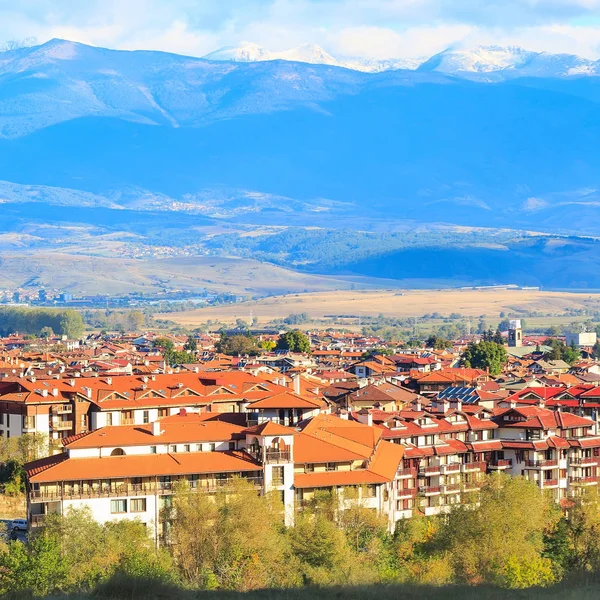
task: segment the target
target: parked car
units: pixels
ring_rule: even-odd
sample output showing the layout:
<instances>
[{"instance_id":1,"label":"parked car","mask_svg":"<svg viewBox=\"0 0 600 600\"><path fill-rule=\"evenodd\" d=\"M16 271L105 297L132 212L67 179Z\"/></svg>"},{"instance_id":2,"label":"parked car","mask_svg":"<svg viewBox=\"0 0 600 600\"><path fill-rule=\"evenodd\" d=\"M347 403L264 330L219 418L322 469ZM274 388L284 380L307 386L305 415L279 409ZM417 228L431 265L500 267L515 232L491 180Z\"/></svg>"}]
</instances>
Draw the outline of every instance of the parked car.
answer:
<instances>
[{"instance_id":1,"label":"parked car","mask_svg":"<svg viewBox=\"0 0 600 600\"><path fill-rule=\"evenodd\" d=\"M23 531L27 531L27 520L25 519L14 519L11 524L11 529L14 531L19 531L17 530Z\"/></svg>"}]
</instances>

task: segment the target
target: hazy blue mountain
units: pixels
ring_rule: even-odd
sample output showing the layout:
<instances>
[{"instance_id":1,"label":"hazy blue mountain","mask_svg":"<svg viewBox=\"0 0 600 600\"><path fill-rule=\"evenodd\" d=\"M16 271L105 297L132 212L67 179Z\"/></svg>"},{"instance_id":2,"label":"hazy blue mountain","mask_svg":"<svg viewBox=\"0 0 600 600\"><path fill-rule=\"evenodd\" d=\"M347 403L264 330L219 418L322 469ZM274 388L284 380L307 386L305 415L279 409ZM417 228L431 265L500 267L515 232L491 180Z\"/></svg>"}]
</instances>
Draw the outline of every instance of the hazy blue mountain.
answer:
<instances>
[{"instance_id":1,"label":"hazy blue mountain","mask_svg":"<svg viewBox=\"0 0 600 600\"><path fill-rule=\"evenodd\" d=\"M31 193L49 203L70 204L80 191L85 202L121 208L196 211L198 204L210 201L213 190L221 190L232 204L253 197L270 198L268 205L257 203L252 212L273 211L334 210L341 216L356 215L359 228L365 215L391 219L435 220L467 225L596 232L600 231L600 148L600 79L596 77L526 77L488 83L441 74L431 63L416 71L398 70L367 74L344 68L280 60L248 63L211 61L157 52L107 50L55 39L41 46L11 50L0 54L0 181L0 194L5 202L32 202ZM523 55L513 48L502 64L509 64L517 56L522 69L545 57Z\"/></svg>"}]
</instances>

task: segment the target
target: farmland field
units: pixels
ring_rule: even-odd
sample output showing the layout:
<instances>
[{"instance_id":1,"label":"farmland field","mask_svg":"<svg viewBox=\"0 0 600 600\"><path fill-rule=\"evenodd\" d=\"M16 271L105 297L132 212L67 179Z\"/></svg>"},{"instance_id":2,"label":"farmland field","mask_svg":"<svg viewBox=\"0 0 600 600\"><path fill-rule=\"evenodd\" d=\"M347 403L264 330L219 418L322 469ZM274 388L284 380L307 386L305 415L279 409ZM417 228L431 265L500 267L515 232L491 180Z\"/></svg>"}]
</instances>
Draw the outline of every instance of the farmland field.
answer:
<instances>
[{"instance_id":1,"label":"farmland field","mask_svg":"<svg viewBox=\"0 0 600 600\"><path fill-rule=\"evenodd\" d=\"M293 313L307 313L311 319L320 320L335 317L360 317L382 315L389 317L421 317L426 314L438 313L444 317L456 312L465 317L477 318L483 315L490 320L499 319L500 313L528 316L535 312L544 314L536 319L555 324L574 321L574 317L565 313L569 311L585 309L588 313L600 310L600 293L547 292L533 290L488 289L484 290L416 290L340 291L294 294L274 296L259 300L213 307L200 308L192 311L158 316L185 325L198 325L210 319L233 324L238 319L251 320L254 316L264 323L276 319L284 318Z\"/></svg>"}]
</instances>

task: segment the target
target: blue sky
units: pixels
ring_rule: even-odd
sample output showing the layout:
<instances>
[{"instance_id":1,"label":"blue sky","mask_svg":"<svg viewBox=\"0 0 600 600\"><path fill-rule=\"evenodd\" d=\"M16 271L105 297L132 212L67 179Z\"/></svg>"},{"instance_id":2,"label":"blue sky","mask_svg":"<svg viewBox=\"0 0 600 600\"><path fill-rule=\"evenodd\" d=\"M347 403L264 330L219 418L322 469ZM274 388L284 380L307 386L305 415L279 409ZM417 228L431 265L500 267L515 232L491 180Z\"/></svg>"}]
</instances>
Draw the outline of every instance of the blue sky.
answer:
<instances>
[{"instance_id":1,"label":"blue sky","mask_svg":"<svg viewBox=\"0 0 600 600\"><path fill-rule=\"evenodd\" d=\"M39 42L58 37L106 47L129 49L156 49L200 56L225 45L232 45L244 40L254 42L273 50L281 50L306 42L315 43L337 56L360 56L372 58L403 56L409 57L430 55L451 46L470 46L480 44L520 45L529 49L576 53L592 58L600 58L600 0L0 0L0 41L35 37Z\"/></svg>"}]
</instances>

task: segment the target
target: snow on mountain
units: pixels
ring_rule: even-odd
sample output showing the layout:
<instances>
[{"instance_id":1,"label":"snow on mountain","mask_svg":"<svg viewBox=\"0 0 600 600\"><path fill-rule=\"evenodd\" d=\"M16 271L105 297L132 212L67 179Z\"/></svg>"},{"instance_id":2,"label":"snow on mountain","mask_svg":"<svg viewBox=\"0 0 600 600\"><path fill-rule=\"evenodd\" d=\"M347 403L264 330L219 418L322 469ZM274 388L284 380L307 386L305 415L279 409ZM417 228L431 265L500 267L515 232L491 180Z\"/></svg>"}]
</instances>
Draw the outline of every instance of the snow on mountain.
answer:
<instances>
[{"instance_id":1,"label":"snow on mountain","mask_svg":"<svg viewBox=\"0 0 600 600\"><path fill-rule=\"evenodd\" d=\"M219 61L248 62L255 62L267 60L273 60L269 51L258 45L250 42L244 41L234 46L227 46L219 49L204 56L203 58L208 60Z\"/></svg>"},{"instance_id":2,"label":"snow on mountain","mask_svg":"<svg viewBox=\"0 0 600 600\"><path fill-rule=\"evenodd\" d=\"M492 73L506 77L526 76L545 77L560 77L580 75L595 75L600 74L600 61L596 62L573 55L565 54L553 54L546 52L532 52L516 46L501 47L497 46L478 46L470 49L449 49L434 56L425 62L418 69L422 71L437 71L449 74L488 74Z\"/></svg>"},{"instance_id":3,"label":"snow on mountain","mask_svg":"<svg viewBox=\"0 0 600 600\"><path fill-rule=\"evenodd\" d=\"M424 71L430 71L434 70L446 73L468 72L481 73L488 73L510 69L516 69L525 65L538 54L515 46L502 47L498 46L478 46L470 49L448 49L432 57L418 68Z\"/></svg>"},{"instance_id":4,"label":"snow on mountain","mask_svg":"<svg viewBox=\"0 0 600 600\"><path fill-rule=\"evenodd\" d=\"M415 70L428 59L424 58L398 58L376 59L346 58L339 61L340 66L358 71L374 73L395 70Z\"/></svg>"},{"instance_id":5,"label":"snow on mountain","mask_svg":"<svg viewBox=\"0 0 600 600\"><path fill-rule=\"evenodd\" d=\"M282 52L271 53L272 61L277 59L298 62L302 62L312 64L323 64L337 66L340 64L336 59L317 45L313 44L303 44L299 46Z\"/></svg>"}]
</instances>

